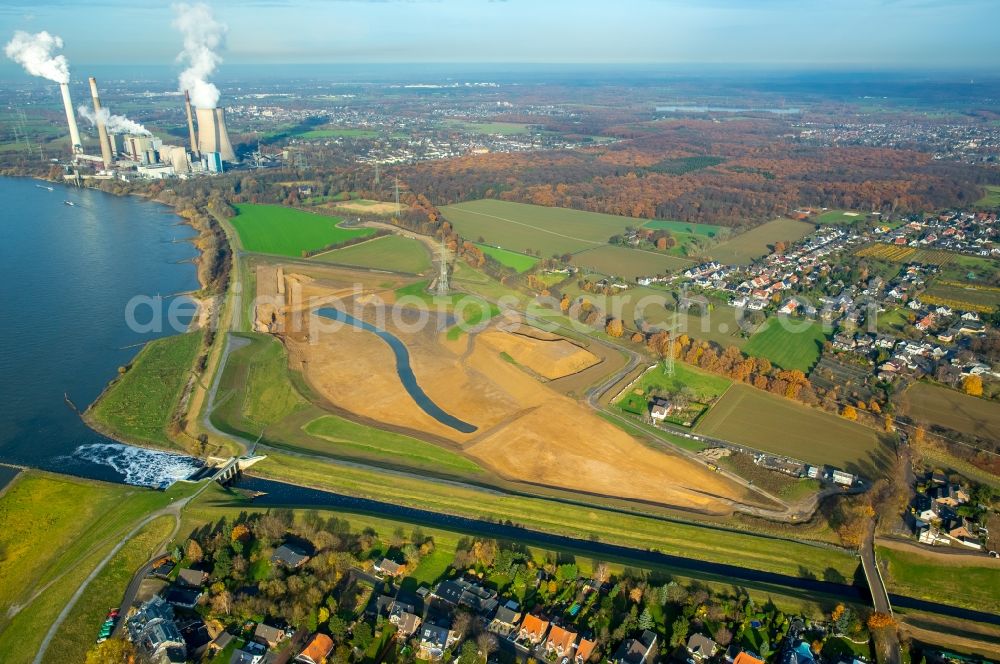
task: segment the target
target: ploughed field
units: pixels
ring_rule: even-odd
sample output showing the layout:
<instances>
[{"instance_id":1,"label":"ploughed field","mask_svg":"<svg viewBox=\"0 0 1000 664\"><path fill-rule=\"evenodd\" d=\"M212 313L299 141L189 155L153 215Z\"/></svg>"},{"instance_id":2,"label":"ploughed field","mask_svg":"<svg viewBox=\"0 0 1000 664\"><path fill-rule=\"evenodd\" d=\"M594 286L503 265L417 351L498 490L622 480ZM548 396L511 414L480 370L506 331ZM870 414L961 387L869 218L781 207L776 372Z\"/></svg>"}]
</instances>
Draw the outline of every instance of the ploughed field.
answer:
<instances>
[{"instance_id":1,"label":"ploughed field","mask_svg":"<svg viewBox=\"0 0 1000 664\"><path fill-rule=\"evenodd\" d=\"M1000 404L982 398L971 396L941 386L919 382L912 385L905 393L903 399L904 412L918 423L939 425L962 433L971 434L985 439L1000 440Z\"/></svg>"}]
</instances>

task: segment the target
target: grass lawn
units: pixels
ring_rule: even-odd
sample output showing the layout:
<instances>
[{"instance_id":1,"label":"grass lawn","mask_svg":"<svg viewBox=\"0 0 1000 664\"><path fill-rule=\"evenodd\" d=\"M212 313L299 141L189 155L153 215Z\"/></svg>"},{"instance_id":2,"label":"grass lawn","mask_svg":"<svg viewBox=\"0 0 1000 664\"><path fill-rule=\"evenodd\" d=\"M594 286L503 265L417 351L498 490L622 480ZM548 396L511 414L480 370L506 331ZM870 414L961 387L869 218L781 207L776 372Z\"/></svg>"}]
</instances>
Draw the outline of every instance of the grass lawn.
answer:
<instances>
[{"instance_id":1,"label":"grass lawn","mask_svg":"<svg viewBox=\"0 0 1000 664\"><path fill-rule=\"evenodd\" d=\"M866 220L868 216L868 213L839 210L829 210L809 219L809 222L822 225L851 224Z\"/></svg>"},{"instance_id":2,"label":"grass lawn","mask_svg":"<svg viewBox=\"0 0 1000 664\"><path fill-rule=\"evenodd\" d=\"M467 458L438 446L403 435L368 427L331 415L327 415L311 421L303 427L306 432L338 446L357 449L363 452L389 456L404 462L410 457L419 463L426 462L443 469L467 473L481 472L481 468L472 461Z\"/></svg>"},{"instance_id":3,"label":"grass lawn","mask_svg":"<svg viewBox=\"0 0 1000 664\"><path fill-rule=\"evenodd\" d=\"M980 566L970 562L948 565L933 557L879 546L877 550L877 558L886 568L886 581L891 592L934 601L940 601L988 612L1000 613L1000 570L987 559Z\"/></svg>"},{"instance_id":4,"label":"grass lawn","mask_svg":"<svg viewBox=\"0 0 1000 664\"><path fill-rule=\"evenodd\" d=\"M869 478L876 477L876 470L884 465L887 452L880 444L874 431L835 415L776 396L743 384L734 384L697 424L695 432L746 445L760 450L788 456L815 464L830 464Z\"/></svg>"},{"instance_id":5,"label":"grass lawn","mask_svg":"<svg viewBox=\"0 0 1000 664\"><path fill-rule=\"evenodd\" d=\"M420 241L396 235L389 235L358 244L317 255L312 259L317 261L369 268L389 270L410 273L421 273L430 269L432 265L431 260L426 248Z\"/></svg>"},{"instance_id":6,"label":"grass lawn","mask_svg":"<svg viewBox=\"0 0 1000 664\"><path fill-rule=\"evenodd\" d=\"M668 375L662 363L643 373L641 377L615 404L624 411L636 415L645 416L648 410L648 404L654 393L658 393L668 398L672 394L683 392L688 393L692 400L691 408L667 418L669 422L689 426L699 418L708 404L725 392L732 383L729 379L700 371L696 368L679 362L675 362L673 375Z\"/></svg>"},{"instance_id":7,"label":"grass lawn","mask_svg":"<svg viewBox=\"0 0 1000 664\"><path fill-rule=\"evenodd\" d=\"M53 475L37 471L25 471L9 488L0 501L0 550L5 555L0 570L0 607L23 606L13 617L0 611L0 653L5 664L31 661L49 627L77 588L120 539L145 515L192 490L190 485L176 485L164 492ZM31 601L32 594L41 590L39 596ZM50 650L53 656L59 651Z\"/></svg>"},{"instance_id":8,"label":"grass lawn","mask_svg":"<svg viewBox=\"0 0 1000 664\"><path fill-rule=\"evenodd\" d=\"M1000 439L1000 404L982 398L970 396L949 388L924 382L919 382L912 385L903 395L903 410L918 423L935 424L964 433L994 440Z\"/></svg>"},{"instance_id":9,"label":"grass lawn","mask_svg":"<svg viewBox=\"0 0 1000 664\"><path fill-rule=\"evenodd\" d=\"M298 257L304 252L319 249L354 238L367 236L375 231L367 228L349 229L337 227L342 219L305 212L301 210L274 205L238 204L236 208L240 214L229 220L238 233L243 248L248 251Z\"/></svg>"},{"instance_id":10,"label":"grass lawn","mask_svg":"<svg viewBox=\"0 0 1000 664\"><path fill-rule=\"evenodd\" d=\"M43 661L55 664L67 661L82 661L95 640L109 608L118 606L126 588L136 570L152 558L163 542L169 537L175 521L172 516L161 516L148 524L119 550L100 573L88 586L55 635Z\"/></svg>"},{"instance_id":11,"label":"grass lawn","mask_svg":"<svg viewBox=\"0 0 1000 664\"><path fill-rule=\"evenodd\" d=\"M751 338L743 350L750 356L766 358L779 367L789 370L797 369L807 374L820 357L823 343L828 339L821 323L797 319L772 316Z\"/></svg>"},{"instance_id":12,"label":"grass lawn","mask_svg":"<svg viewBox=\"0 0 1000 664\"><path fill-rule=\"evenodd\" d=\"M536 257L513 251L493 246L481 244L477 244L484 254L494 259L502 265L513 269L517 272L522 273L532 268L540 260Z\"/></svg>"},{"instance_id":13,"label":"grass lawn","mask_svg":"<svg viewBox=\"0 0 1000 664\"><path fill-rule=\"evenodd\" d=\"M203 335L201 331L167 337L149 342L137 356L126 373L114 381L87 412L87 416L103 428L128 439L171 447L176 447L168 436L166 429L172 418L201 344Z\"/></svg>"},{"instance_id":14,"label":"grass lawn","mask_svg":"<svg viewBox=\"0 0 1000 664\"><path fill-rule=\"evenodd\" d=\"M981 206L994 207L1000 206L1000 186L985 185L984 188L986 193L983 198L979 199L976 204Z\"/></svg>"},{"instance_id":15,"label":"grass lawn","mask_svg":"<svg viewBox=\"0 0 1000 664\"><path fill-rule=\"evenodd\" d=\"M288 377L287 354L282 344L269 336L260 334L242 334L238 336L252 340L250 344L231 352L221 378L215 403L216 407L211 416L213 424L221 429L231 432L256 435L269 425L279 421L307 403L294 387Z\"/></svg>"},{"instance_id":16,"label":"grass lawn","mask_svg":"<svg viewBox=\"0 0 1000 664\"><path fill-rule=\"evenodd\" d=\"M544 498L483 491L460 485L433 483L410 476L396 475L389 478L384 474L364 468L270 453L268 458L254 466L253 474L357 496L384 499L387 482L391 483L394 502L446 514L453 514L494 521L510 521L528 528L581 538L592 538L706 560L732 563L732 551L740 551L740 563L749 568L769 570L798 576L802 567L815 570L835 569L849 579L857 566L854 557L842 551L753 535L714 529L706 526L664 520L641 515L552 501Z\"/></svg>"},{"instance_id":17,"label":"grass lawn","mask_svg":"<svg viewBox=\"0 0 1000 664\"><path fill-rule=\"evenodd\" d=\"M680 233L696 235L700 235L711 238L715 238L726 234L730 231L726 227L707 224L669 220L655 219L645 223L643 227L655 230L666 230L676 233Z\"/></svg>"},{"instance_id":18,"label":"grass lawn","mask_svg":"<svg viewBox=\"0 0 1000 664\"><path fill-rule=\"evenodd\" d=\"M795 242L814 231L814 225L785 218L779 218L753 228L724 242L709 250L709 255L720 262L728 264L749 264L754 260L770 253L772 247L777 241Z\"/></svg>"}]
</instances>

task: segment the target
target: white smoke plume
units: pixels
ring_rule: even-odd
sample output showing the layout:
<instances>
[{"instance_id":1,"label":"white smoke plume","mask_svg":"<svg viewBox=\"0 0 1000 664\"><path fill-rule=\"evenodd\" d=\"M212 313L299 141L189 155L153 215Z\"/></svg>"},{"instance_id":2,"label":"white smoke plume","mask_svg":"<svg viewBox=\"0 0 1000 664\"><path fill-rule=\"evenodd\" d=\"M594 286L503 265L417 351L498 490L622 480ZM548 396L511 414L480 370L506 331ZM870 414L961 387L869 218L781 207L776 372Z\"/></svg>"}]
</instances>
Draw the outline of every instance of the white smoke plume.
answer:
<instances>
[{"instance_id":1,"label":"white smoke plume","mask_svg":"<svg viewBox=\"0 0 1000 664\"><path fill-rule=\"evenodd\" d=\"M45 78L58 83L68 83L70 78L68 61L63 54L54 55L54 51L61 49L63 45L62 39L45 31L33 34L22 31L17 31L12 39L5 47L5 53L7 57L22 65L29 74Z\"/></svg>"},{"instance_id":2,"label":"white smoke plume","mask_svg":"<svg viewBox=\"0 0 1000 664\"><path fill-rule=\"evenodd\" d=\"M151 132L139 123L131 120L124 116L111 114L107 108L102 108L99 113L95 113L90 107L81 104L77 109L79 114L90 122L92 126L97 126L98 117L103 121L109 133L121 133L148 136L152 136Z\"/></svg>"},{"instance_id":3,"label":"white smoke plume","mask_svg":"<svg viewBox=\"0 0 1000 664\"><path fill-rule=\"evenodd\" d=\"M220 93L217 87L207 80L223 60L216 51L223 47L227 26L216 20L210 7L204 3L194 4L179 3L173 6L176 17L172 25L181 32L184 38L184 50L179 54L177 59L188 67L179 75L179 91L189 91L193 105L199 108L214 108L218 106Z\"/></svg>"}]
</instances>

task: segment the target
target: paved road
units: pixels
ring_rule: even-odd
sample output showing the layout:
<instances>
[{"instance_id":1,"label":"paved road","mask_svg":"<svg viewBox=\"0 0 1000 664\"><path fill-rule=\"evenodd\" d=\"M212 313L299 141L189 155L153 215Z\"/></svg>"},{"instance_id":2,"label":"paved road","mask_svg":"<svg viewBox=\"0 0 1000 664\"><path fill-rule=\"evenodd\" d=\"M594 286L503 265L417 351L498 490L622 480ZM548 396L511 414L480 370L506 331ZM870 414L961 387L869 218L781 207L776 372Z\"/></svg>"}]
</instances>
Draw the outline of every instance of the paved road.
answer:
<instances>
[{"instance_id":1,"label":"paved road","mask_svg":"<svg viewBox=\"0 0 1000 664\"><path fill-rule=\"evenodd\" d=\"M859 551L862 565L871 594L876 612L892 616L892 608L882 576L878 569L874 546L876 519L872 518L869 523ZM880 630L876 637L876 642L879 652L884 655L882 664L901 664L900 647L897 631L894 627Z\"/></svg>"}]
</instances>

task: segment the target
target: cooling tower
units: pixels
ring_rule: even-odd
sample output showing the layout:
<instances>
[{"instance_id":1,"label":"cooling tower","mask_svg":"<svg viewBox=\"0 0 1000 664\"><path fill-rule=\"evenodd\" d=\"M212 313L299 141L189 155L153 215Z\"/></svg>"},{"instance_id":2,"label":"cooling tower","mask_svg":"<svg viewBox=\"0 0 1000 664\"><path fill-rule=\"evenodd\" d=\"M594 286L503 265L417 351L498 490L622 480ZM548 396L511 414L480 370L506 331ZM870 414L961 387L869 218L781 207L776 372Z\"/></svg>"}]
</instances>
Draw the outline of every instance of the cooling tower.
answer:
<instances>
[{"instance_id":1,"label":"cooling tower","mask_svg":"<svg viewBox=\"0 0 1000 664\"><path fill-rule=\"evenodd\" d=\"M161 159L171 164L176 174L189 173L191 170L190 163L188 159L187 151L183 147L175 146L164 146L161 150Z\"/></svg>"},{"instance_id":2,"label":"cooling tower","mask_svg":"<svg viewBox=\"0 0 1000 664\"><path fill-rule=\"evenodd\" d=\"M68 85L67 83L60 83L60 87L67 117L71 141L71 149L74 154L82 152L82 145L74 113Z\"/></svg>"},{"instance_id":3,"label":"cooling tower","mask_svg":"<svg viewBox=\"0 0 1000 664\"><path fill-rule=\"evenodd\" d=\"M105 123L101 112L102 108L95 78L90 76L89 80L94 108L101 152L105 169L109 169L112 161L112 152Z\"/></svg>"},{"instance_id":4,"label":"cooling tower","mask_svg":"<svg viewBox=\"0 0 1000 664\"><path fill-rule=\"evenodd\" d=\"M185 91L185 101L186 115L189 129L190 147L191 152L197 156L199 156L198 145L195 132L192 108L188 91Z\"/></svg>"},{"instance_id":5,"label":"cooling tower","mask_svg":"<svg viewBox=\"0 0 1000 664\"><path fill-rule=\"evenodd\" d=\"M222 108L207 109L203 108L196 108L198 128L198 149L201 154L219 152L223 161L236 162L236 157L229 139L225 122L224 112Z\"/></svg>"}]
</instances>

